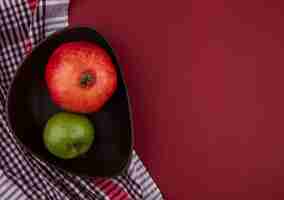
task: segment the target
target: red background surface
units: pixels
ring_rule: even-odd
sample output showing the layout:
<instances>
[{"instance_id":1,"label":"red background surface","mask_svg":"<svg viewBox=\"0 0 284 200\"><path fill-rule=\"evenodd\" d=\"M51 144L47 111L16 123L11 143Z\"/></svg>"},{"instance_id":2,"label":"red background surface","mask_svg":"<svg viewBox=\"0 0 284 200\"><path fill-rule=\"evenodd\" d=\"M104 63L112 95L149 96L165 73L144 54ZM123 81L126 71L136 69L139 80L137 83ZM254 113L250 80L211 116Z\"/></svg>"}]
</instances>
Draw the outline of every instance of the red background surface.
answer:
<instances>
[{"instance_id":1,"label":"red background surface","mask_svg":"<svg viewBox=\"0 0 284 200\"><path fill-rule=\"evenodd\" d=\"M201 200L212 199L225 200L256 199L260 200L277 199L284 199L284 113L283 77L284 67L284 25L284 1L260 0L239 1L229 0L156 1L114 1L74 0L71 7L71 24L85 24L92 25L108 39L118 54L120 62L125 69L126 77L133 106L136 142L137 150L167 199L172 200Z\"/></svg>"}]
</instances>

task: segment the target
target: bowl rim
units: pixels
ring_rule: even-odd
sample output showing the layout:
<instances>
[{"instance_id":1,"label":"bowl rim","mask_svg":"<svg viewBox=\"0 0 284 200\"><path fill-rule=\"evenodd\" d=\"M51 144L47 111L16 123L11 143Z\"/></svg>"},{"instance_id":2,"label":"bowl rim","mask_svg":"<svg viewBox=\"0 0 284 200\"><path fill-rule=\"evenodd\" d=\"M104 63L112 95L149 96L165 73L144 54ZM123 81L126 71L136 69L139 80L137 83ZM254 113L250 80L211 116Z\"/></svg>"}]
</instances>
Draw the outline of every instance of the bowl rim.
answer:
<instances>
[{"instance_id":1,"label":"bowl rim","mask_svg":"<svg viewBox=\"0 0 284 200\"><path fill-rule=\"evenodd\" d=\"M33 158L54 167L67 173L69 173L83 177L87 177L112 178L124 174L128 169L130 167L133 155L134 145L134 132L133 115L130 96L129 95L128 88L126 83L124 70L119 63L119 58L114 50L110 44L109 40L95 29L95 27L87 25L70 25L57 31L48 36L43 39L37 44L34 47L29 53L27 53L21 63L16 70L12 79L9 85L7 94L5 100L5 110L4 114L7 120L8 128L14 136L17 143L28 152L32 155ZM26 145L20 140L15 132L12 127L10 113L9 104L11 97L11 92L17 78L26 61L28 60L33 52L40 48L41 45L51 39L57 37L57 36L69 31L75 30L78 29L85 29L93 32L103 39L110 51L108 54L112 54L112 59L116 62L114 63L117 67L117 69L120 74L125 92L125 96L127 100L128 109L130 126L130 135L131 139L130 150L127 160L123 164L124 167L118 172L114 173L111 175L94 176L79 172L74 172L70 170L64 169L64 168L51 163L38 154L34 152Z\"/></svg>"}]
</instances>

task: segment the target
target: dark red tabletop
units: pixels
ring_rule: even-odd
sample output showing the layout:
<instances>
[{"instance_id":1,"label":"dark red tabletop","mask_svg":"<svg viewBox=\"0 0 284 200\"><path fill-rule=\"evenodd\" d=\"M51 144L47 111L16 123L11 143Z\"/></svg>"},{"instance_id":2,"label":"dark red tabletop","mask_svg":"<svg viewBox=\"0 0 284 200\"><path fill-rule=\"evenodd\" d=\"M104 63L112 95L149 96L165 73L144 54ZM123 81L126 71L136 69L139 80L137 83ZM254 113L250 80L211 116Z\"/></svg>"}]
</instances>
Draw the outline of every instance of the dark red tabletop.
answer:
<instances>
[{"instance_id":1,"label":"dark red tabletop","mask_svg":"<svg viewBox=\"0 0 284 200\"><path fill-rule=\"evenodd\" d=\"M71 8L71 24L85 24L92 25L108 39L118 54L121 65L124 67L133 109L136 141L136 149L161 189L167 199L172 200L216 200L253 200L284 199L284 73L284 16L284 2L279 0L255 0L245 1L225 0L157 1L113 1L73 0Z\"/></svg>"}]
</instances>

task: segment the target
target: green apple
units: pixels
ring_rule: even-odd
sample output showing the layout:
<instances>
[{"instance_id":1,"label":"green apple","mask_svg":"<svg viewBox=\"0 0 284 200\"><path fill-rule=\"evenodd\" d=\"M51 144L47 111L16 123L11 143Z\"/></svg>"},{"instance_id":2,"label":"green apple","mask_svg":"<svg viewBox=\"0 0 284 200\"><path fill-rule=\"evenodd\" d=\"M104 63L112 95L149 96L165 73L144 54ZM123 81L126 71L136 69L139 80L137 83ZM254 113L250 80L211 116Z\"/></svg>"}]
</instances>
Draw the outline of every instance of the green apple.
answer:
<instances>
[{"instance_id":1,"label":"green apple","mask_svg":"<svg viewBox=\"0 0 284 200\"><path fill-rule=\"evenodd\" d=\"M64 112L56 114L49 119L45 127L43 137L44 143L49 152L60 158L65 159L71 159L83 154L87 152L90 148L93 142L94 138L94 128L92 124L87 117L80 115Z\"/></svg>"}]
</instances>

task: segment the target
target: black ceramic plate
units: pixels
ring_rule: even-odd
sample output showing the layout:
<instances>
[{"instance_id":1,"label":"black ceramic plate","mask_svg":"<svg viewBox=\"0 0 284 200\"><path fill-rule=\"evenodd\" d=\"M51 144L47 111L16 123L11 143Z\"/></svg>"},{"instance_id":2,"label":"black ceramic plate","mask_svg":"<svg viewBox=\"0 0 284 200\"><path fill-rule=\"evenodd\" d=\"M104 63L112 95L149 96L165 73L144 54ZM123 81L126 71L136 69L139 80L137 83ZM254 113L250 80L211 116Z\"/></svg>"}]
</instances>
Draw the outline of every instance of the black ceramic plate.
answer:
<instances>
[{"instance_id":1,"label":"black ceramic plate","mask_svg":"<svg viewBox=\"0 0 284 200\"><path fill-rule=\"evenodd\" d=\"M85 27L69 28L52 35L35 48L33 52L27 57L17 72L12 83L9 91L7 107L9 126L18 139L20 143L36 156L48 163L75 174L87 176L104 177L109 177L117 175L123 172L127 167L131 157L132 147L132 126L131 115L127 90L121 70L114 55L113 51L104 38L93 29ZM42 136L44 127L48 119L54 114L61 111L50 99L44 77L44 68L52 52L60 45L72 41L84 41L95 42L105 49L111 55L113 62L117 67L118 79L118 88L112 97L99 112L88 114L88 118L93 122L96 130L94 143L89 151L84 156L69 160L64 160L57 158L48 152L44 146Z\"/></svg>"}]
</instances>

